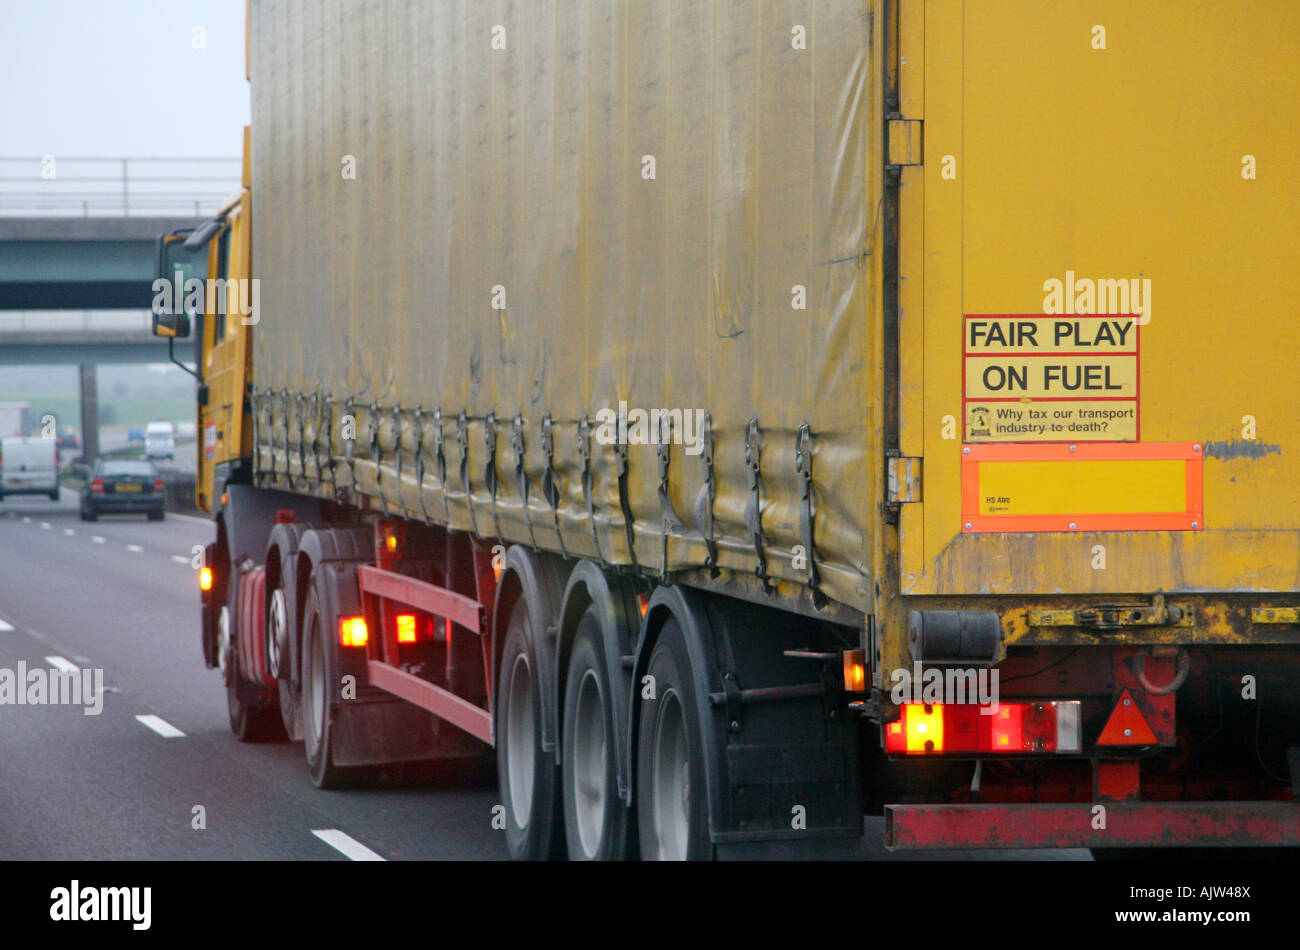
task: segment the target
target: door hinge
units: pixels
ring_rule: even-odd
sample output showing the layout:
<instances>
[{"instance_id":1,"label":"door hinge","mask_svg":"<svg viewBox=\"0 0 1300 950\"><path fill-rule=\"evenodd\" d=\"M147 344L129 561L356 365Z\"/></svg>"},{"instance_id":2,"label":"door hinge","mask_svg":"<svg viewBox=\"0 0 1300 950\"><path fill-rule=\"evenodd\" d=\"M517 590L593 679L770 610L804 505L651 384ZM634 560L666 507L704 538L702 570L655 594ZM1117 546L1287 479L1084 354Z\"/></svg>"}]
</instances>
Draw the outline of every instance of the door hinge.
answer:
<instances>
[{"instance_id":1,"label":"door hinge","mask_svg":"<svg viewBox=\"0 0 1300 950\"><path fill-rule=\"evenodd\" d=\"M887 474L888 504L897 504L922 501L921 486L921 459L917 457L908 457L890 456L887 461Z\"/></svg>"},{"instance_id":2,"label":"door hinge","mask_svg":"<svg viewBox=\"0 0 1300 950\"><path fill-rule=\"evenodd\" d=\"M907 119L891 115L888 120L888 164L892 166L918 166L923 164L923 120Z\"/></svg>"}]
</instances>

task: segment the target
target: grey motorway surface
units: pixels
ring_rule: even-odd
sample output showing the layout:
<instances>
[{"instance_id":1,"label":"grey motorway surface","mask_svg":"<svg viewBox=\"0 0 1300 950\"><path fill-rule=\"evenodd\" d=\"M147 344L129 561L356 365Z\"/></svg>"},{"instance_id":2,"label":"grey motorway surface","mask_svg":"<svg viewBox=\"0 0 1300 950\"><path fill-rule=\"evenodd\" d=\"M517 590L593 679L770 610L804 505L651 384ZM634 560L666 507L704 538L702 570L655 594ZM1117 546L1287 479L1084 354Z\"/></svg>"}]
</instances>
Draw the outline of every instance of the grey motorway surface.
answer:
<instances>
[{"instance_id":1,"label":"grey motorway surface","mask_svg":"<svg viewBox=\"0 0 1300 950\"><path fill-rule=\"evenodd\" d=\"M404 785L337 791L318 791L307 777L301 744L241 744L229 733L224 691L216 672L204 669L198 639L198 609L193 549L210 541L211 527L201 519L170 515L161 524L136 516L104 516L93 524L78 520L76 495L65 489L60 500L13 498L0 505L0 669L50 667L50 656L85 669L102 669L107 690L100 716L87 716L79 706L0 705L0 860L29 859L81 860L350 859L311 832L334 829L386 859L505 859L501 832L491 829L491 810L499 800L492 777L427 777ZM1089 859L1088 852L941 852L891 856L881 845L881 820L867 819L867 834L838 855L876 860L943 859ZM156 716L185 735L165 739L135 717ZM203 806L207 828L191 827L194 806ZM780 856L741 850L733 856Z\"/></svg>"}]
</instances>

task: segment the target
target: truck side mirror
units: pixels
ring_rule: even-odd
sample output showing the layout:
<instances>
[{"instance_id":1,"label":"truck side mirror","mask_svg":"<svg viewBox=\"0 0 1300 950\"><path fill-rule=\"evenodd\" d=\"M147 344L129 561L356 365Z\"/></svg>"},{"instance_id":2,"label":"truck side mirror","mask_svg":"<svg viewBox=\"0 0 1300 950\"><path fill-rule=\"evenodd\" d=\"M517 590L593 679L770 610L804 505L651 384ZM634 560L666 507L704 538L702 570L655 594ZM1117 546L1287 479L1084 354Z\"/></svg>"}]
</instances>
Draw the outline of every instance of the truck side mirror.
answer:
<instances>
[{"instance_id":1,"label":"truck side mirror","mask_svg":"<svg viewBox=\"0 0 1300 950\"><path fill-rule=\"evenodd\" d=\"M192 314L185 309L185 301L190 295L194 280L204 281L207 260L206 242L220 227L220 222L213 220L195 229L179 229L163 236L159 241L154 289L155 295L152 310L152 331L155 336L185 340L191 334ZM203 295L200 290L197 298L202 301Z\"/></svg>"},{"instance_id":2,"label":"truck side mirror","mask_svg":"<svg viewBox=\"0 0 1300 950\"><path fill-rule=\"evenodd\" d=\"M153 312L152 317L152 332L154 336L182 339L189 338L191 331L191 323L189 315L183 312L176 313L170 312Z\"/></svg>"}]
</instances>

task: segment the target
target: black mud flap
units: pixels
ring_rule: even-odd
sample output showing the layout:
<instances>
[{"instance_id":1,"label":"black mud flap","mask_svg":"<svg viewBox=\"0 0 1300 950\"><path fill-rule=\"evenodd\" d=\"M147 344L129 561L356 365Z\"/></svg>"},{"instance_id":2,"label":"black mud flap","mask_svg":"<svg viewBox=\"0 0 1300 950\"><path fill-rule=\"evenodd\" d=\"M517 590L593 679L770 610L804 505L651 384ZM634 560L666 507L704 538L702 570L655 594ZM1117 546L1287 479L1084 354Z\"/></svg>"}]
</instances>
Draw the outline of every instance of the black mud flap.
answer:
<instances>
[{"instance_id":1,"label":"black mud flap","mask_svg":"<svg viewBox=\"0 0 1300 950\"><path fill-rule=\"evenodd\" d=\"M335 706L332 734L332 756L335 764L342 767L377 765L429 759L441 754L436 734L437 721L432 714L402 700L343 702Z\"/></svg>"},{"instance_id":2,"label":"black mud flap","mask_svg":"<svg viewBox=\"0 0 1300 950\"><path fill-rule=\"evenodd\" d=\"M830 655L837 651L825 624L676 586L657 589L650 605L651 619L661 603L675 616L685 635L708 734L704 737L711 837L715 844L861 837L863 833L861 730L857 717L848 714L839 683L840 661L785 657L784 651L819 645ZM636 672L639 681L648 649L643 635Z\"/></svg>"}]
</instances>

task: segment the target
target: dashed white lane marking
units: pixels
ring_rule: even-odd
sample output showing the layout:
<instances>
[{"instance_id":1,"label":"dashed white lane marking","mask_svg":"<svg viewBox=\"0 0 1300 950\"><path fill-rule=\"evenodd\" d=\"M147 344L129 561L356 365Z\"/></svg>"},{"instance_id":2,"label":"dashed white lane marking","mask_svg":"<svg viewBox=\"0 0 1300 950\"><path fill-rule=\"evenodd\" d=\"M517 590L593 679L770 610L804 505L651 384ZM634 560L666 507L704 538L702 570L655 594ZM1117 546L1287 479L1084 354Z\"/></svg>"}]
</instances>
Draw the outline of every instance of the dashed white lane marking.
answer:
<instances>
[{"instance_id":1,"label":"dashed white lane marking","mask_svg":"<svg viewBox=\"0 0 1300 950\"><path fill-rule=\"evenodd\" d=\"M92 536L92 541L98 544L102 544L106 543L106 539L102 536Z\"/></svg>"},{"instance_id":2,"label":"dashed white lane marking","mask_svg":"<svg viewBox=\"0 0 1300 950\"><path fill-rule=\"evenodd\" d=\"M0 632L9 632L14 630L14 626L0 618Z\"/></svg>"},{"instance_id":3,"label":"dashed white lane marking","mask_svg":"<svg viewBox=\"0 0 1300 950\"><path fill-rule=\"evenodd\" d=\"M47 663L59 670L66 672L77 672L80 668L70 661L60 656L48 656L44 658Z\"/></svg>"},{"instance_id":4,"label":"dashed white lane marking","mask_svg":"<svg viewBox=\"0 0 1300 950\"><path fill-rule=\"evenodd\" d=\"M65 528L63 533L68 536L73 536L76 534L75 529Z\"/></svg>"},{"instance_id":5,"label":"dashed white lane marking","mask_svg":"<svg viewBox=\"0 0 1300 950\"><path fill-rule=\"evenodd\" d=\"M133 553L142 553L143 549L141 546L133 544L127 544L125 547L126 550Z\"/></svg>"},{"instance_id":6,"label":"dashed white lane marking","mask_svg":"<svg viewBox=\"0 0 1300 950\"><path fill-rule=\"evenodd\" d=\"M138 715L134 717L143 725L165 738L184 737L184 733L156 715Z\"/></svg>"},{"instance_id":7,"label":"dashed white lane marking","mask_svg":"<svg viewBox=\"0 0 1300 950\"><path fill-rule=\"evenodd\" d=\"M48 522L41 522L40 525L41 528L47 530L51 530L52 525Z\"/></svg>"},{"instance_id":8,"label":"dashed white lane marking","mask_svg":"<svg viewBox=\"0 0 1300 950\"><path fill-rule=\"evenodd\" d=\"M174 562L187 565L190 563L190 559L184 556L178 555L172 555L171 558Z\"/></svg>"},{"instance_id":9,"label":"dashed white lane marking","mask_svg":"<svg viewBox=\"0 0 1300 950\"><path fill-rule=\"evenodd\" d=\"M386 859L338 829L312 830L314 835L352 860L357 861L385 861Z\"/></svg>"},{"instance_id":10,"label":"dashed white lane marking","mask_svg":"<svg viewBox=\"0 0 1300 950\"><path fill-rule=\"evenodd\" d=\"M24 524L28 524L32 523L31 517L25 516L21 519Z\"/></svg>"}]
</instances>

